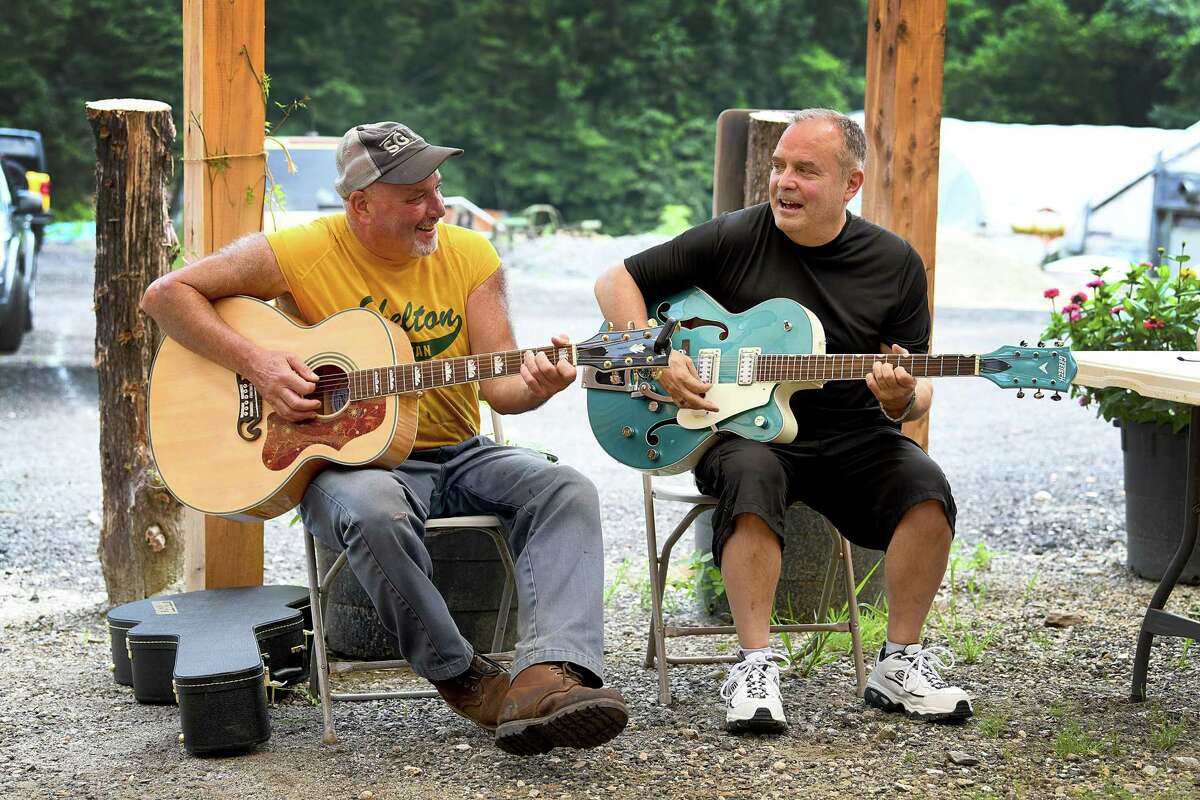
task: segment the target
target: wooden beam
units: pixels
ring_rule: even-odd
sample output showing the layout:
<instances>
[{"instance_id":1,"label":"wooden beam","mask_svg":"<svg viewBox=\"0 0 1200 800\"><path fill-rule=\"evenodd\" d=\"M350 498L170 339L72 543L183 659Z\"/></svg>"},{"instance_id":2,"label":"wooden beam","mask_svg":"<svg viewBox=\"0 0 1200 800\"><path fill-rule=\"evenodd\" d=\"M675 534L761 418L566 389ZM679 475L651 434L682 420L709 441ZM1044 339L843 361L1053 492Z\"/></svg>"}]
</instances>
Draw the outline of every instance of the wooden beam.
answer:
<instances>
[{"instance_id":1,"label":"wooden beam","mask_svg":"<svg viewBox=\"0 0 1200 800\"><path fill-rule=\"evenodd\" d=\"M265 49L265 0L184 0L184 258L189 262L210 253L242 235L261 229L265 168L264 139L265 105L262 83ZM188 590L262 584L263 571L263 524L244 524L193 513L189 521L185 557L185 583Z\"/></svg>"},{"instance_id":2,"label":"wooden beam","mask_svg":"<svg viewBox=\"0 0 1200 800\"><path fill-rule=\"evenodd\" d=\"M934 290L945 23L945 0L869 0L866 74L865 131L869 143L862 207L863 216L909 240L924 261L928 283L928 300L932 317L934 306ZM904 427L905 433L927 448L929 415Z\"/></svg>"}]
</instances>

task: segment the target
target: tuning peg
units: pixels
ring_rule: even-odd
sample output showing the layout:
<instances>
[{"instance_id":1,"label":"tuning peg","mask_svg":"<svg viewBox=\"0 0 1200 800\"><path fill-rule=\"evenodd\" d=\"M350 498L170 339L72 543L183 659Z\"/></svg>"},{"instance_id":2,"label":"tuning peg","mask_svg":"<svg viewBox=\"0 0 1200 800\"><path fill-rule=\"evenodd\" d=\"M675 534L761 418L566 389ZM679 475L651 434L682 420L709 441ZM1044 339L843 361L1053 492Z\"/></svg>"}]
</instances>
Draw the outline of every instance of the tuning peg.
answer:
<instances>
[{"instance_id":1,"label":"tuning peg","mask_svg":"<svg viewBox=\"0 0 1200 800\"><path fill-rule=\"evenodd\" d=\"M1037 344L1038 349L1039 348L1043 348L1046 346L1045 345L1044 341L1039 340Z\"/></svg>"},{"instance_id":2,"label":"tuning peg","mask_svg":"<svg viewBox=\"0 0 1200 800\"><path fill-rule=\"evenodd\" d=\"M606 331L611 331L614 329L614 325L612 321L606 320L604 324Z\"/></svg>"},{"instance_id":3,"label":"tuning peg","mask_svg":"<svg viewBox=\"0 0 1200 800\"><path fill-rule=\"evenodd\" d=\"M635 330L635 325L634 321L630 320L628 323L627 328L629 330Z\"/></svg>"},{"instance_id":4,"label":"tuning peg","mask_svg":"<svg viewBox=\"0 0 1200 800\"><path fill-rule=\"evenodd\" d=\"M1018 389L1018 391L1016 394L1016 398L1018 399L1022 399L1025 397L1025 393L1022 389Z\"/></svg>"},{"instance_id":5,"label":"tuning peg","mask_svg":"<svg viewBox=\"0 0 1200 800\"><path fill-rule=\"evenodd\" d=\"M1019 344L1020 347L1027 347L1028 345L1027 341L1023 339L1022 339Z\"/></svg>"},{"instance_id":6,"label":"tuning peg","mask_svg":"<svg viewBox=\"0 0 1200 800\"><path fill-rule=\"evenodd\" d=\"M1040 388L1033 395L1034 399L1038 399L1039 400L1043 398L1044 394Z\"/></svg>"},{"instance_id":7,"label":"tuning peg","mask_svg":"<svg viewBox=\"0 0 1200 800\"><path fill-rule=\"evenodd\" d=\"M1060 394L1056 391L1051 397L1052 401L1061 401L1062 398Z\"/></svg>"},{"instance_id":8,"label":"tuning peg","mask_svg":"<svg viewBox=\"0 0 1200 800\"><path fill-rule=\"evenodd\" d=\"M1055 340L1054 345L1056 347L1064 347L1066 343L1062 340Z\"/></svg>"}]
</instances>

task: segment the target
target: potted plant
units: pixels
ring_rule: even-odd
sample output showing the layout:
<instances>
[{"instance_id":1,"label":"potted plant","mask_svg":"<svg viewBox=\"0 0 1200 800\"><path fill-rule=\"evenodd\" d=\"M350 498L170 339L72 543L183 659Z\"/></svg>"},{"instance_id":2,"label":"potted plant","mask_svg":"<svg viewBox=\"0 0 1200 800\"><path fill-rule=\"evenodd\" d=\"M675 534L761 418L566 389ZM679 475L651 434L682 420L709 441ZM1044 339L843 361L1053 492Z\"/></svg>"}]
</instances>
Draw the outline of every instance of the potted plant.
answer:
<instances>
[{"instance_id":1,"label":"potted plant","mask_svg":"<svg viewBox=\"0 0 1200 800\"><path fill-rule=\"evenodd\" d=\"M1175 552L1184 527L1187 431L1191 410L1184 405L1142 396L1121 388L1096 389L1072 385L1071 392L1083 406L1093 407L1099 416L1121 428L1125 483L1128 565L1137 575L1158 579ZM1109 281L1107 267L1091 270L1094 278L1058 309L1059 289L1047 289L1043 295L1051 301L1051 318L1043 336L1067 341L1074 350L1148 350L1195 351L1200 320L1200 282L1186 255L1165 257L1159 248L1160 264L1145 262L1131 265L1124 275ZM1188 563L1180 580L1200 584L1200 553Z\"/></svg>"}]
</instances>

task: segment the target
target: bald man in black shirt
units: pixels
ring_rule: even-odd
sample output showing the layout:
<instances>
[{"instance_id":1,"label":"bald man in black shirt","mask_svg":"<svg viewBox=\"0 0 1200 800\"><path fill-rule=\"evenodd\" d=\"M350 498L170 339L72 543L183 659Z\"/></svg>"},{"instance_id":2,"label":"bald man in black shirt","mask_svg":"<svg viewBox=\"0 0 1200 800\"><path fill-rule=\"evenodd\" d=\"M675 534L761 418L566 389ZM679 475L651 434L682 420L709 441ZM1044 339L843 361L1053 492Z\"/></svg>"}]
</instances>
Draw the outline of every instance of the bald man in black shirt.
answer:
<instances>
[{"instance_id":1,"label":"bald man in black shirt","mask_svg":"<svg viewBox=\"0 0 1200 800\"><path fill-rule=\"evenodd\" d=\"M957 512L950 487L937 463L900 431L900 423L921 418L931 406L932 383L881 361L863 383L832 381L822 388L795 392L790 402L799 430L791 444L761 443L726 434L701 457L694 470L698 488L720 498L714 514L713 560L720 567L742 650L722 690L728 731L779 732L786 728L778 672L788 661L770 649L769 626L780 571L785 508L797 499L826 515L852 543L887 552L888 634L868 681L865 702L882 710L934 721L961 721L973 713L968 693L945 683L938 672L954 662L944 647L923 648L919 636L946 567ZM596 283L596 295L606 318L620 326L647 321L647 303L697 286L734 314L772 298L789 298L809 308L823 324L829 353L927 353L931 326L924 269L920 256L901 238L848 212L846 206L863 184L866 143L861 127L844 115L824 108L798 112L773 150L769 202L721 216L609 268ZM680 407L716 411L689 356L677 350L658 380Z\"/></svg>"}]
</instances>

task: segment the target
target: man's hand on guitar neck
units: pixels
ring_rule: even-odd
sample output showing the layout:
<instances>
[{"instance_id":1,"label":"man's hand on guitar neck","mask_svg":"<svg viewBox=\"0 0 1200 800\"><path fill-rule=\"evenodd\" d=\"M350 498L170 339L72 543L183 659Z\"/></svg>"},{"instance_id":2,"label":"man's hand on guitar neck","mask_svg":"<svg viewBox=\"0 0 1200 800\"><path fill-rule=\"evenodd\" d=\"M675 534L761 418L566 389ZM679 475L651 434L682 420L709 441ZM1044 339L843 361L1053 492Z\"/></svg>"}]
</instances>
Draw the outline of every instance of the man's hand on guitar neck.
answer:
<instances>
[{"instance_id":1,"label":"man's hand on guitar neck","mask_svg":"<svg viewBox=\"0 0 1200 800\"><path fill-rule=\"evenodd\" d=\"M525 351L520 373L530 393L539 405L574 382L578 373L574 365L565 358L561 358L552 363L543 351ZM570 339L565 333L552 337L552 344L558 349L570 347Z\"/></svg>"},{"instance_id":2,"label":"man's hand on guitar neck","mask_svg":"<svg viewBox=\"0 0 1200 800\"><path fill-rule=\"evenodd\" d=\"M701 381L693 361L687 354L679 350L672 350L667 367L656 376L659 382L680 408L717 412L719 408L704 397L712 385Z\"/></svg>"},{"instance_id":3,"label":"man's hand on guitar neck","mask_svg":"<svg viewBox=\"0 0 1200 800\"><path fill-rule=\"evenodd\" d=\"M905 420L913 416L911 403L916 397L917 379L902 367L895 367L883 360L876 360L872 366L872 373L866 376L866 384L879 402L885 414L891 419ZM885 345L880 348L885 355L910 355L905 348L894 344L889 348Z\"/></svg>"},{"instance_id":4,"label":"man's hand on guitar neck","mask_svg":"<svg viewBox=\"0 0 1200 800\"><path fill-rule=\"evenodd\" d=\"M246 376L252 382L262 398L285 420L291 422L301 422L315 417L317 410L321 408L321 401L313 399L306 399L306 395L316 390L318 375L297 356L290 353L259 348L255 350L248 363Z\"/></svg>"}]
</instances>

